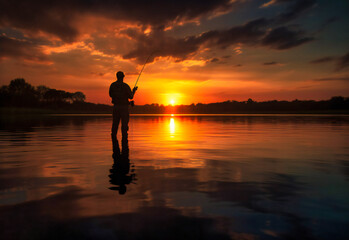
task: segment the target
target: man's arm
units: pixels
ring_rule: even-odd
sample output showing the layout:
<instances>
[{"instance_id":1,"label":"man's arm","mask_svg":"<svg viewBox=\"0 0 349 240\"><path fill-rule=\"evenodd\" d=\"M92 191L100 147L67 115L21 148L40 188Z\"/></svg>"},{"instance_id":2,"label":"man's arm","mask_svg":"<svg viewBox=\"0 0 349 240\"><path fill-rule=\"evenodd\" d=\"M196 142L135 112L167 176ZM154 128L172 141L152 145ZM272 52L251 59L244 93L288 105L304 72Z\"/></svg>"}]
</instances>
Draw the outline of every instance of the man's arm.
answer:
<instances>
[{"instance_id":1,"label":"man's arm","mask_svg":"<svg viewBox=\"0 0 349 240\"><path fill-rule=\"evenodd\" d=\"M139 87L134 87L132 91L131 92L131 88L128 86L127 85L128 89L128 97L129 99L133 99L135 93L138 88Z\"/></svg>"},{"instance_id":2,"label":"man's arm","mask_svg":"<svg viewBox=\"0 0 349 240\"><path fill-rule=\"evenodd\" d=\"M112 88L113 84L111 84L109 90L109 95L112 99Z\"/></svg>"}]
</instances>

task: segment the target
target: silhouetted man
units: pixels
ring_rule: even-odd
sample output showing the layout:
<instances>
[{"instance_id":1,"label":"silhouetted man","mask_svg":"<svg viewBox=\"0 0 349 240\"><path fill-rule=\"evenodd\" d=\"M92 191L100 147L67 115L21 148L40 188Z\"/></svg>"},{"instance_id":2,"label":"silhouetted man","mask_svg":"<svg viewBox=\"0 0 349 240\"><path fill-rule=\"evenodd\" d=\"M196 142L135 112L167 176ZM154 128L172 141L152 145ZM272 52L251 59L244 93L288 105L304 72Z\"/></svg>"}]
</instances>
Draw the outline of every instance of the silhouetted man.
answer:
<instances>
[{"instance_id":1,"label":"silhouetted man","mask_svg":"<svg viewBox=\"0 0 349 240\"><path fill-rule=\"evenodd\" d=\"M129 103L129 99L133 99L133 97L138 87L135 87L132 92L129 85L123 82L124 76L125 76L123 72L120 71L116 73L117 81L112 83L109 90L109 94L112 99L112 103L114 104L113 111L113 119L112 130L111 137L112 135L113 148L117 143L117 136L118 126L121 119L122 142L123 144L126 140L127 142L128 134L129 110L128 109Z\"/></svg>"}]
</instances>

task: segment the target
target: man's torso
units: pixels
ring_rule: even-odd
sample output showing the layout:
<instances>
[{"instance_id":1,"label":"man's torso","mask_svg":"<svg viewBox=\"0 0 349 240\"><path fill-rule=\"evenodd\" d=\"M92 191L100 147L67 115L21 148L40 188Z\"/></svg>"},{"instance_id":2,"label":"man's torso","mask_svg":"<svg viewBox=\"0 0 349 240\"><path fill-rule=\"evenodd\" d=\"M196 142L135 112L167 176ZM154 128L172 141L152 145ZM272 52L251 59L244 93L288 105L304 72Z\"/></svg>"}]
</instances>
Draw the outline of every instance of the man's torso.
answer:
<instances>
[{"instance_id":1,"label":"man's torso","mask_svg":"<svg viewBox=\"0 0 349 240\"><path fill-rule=\"evenodd\" d=\"M110 87L110 95L112 98L112 103L115 105L124 106L128 106L129 102L130 95L131 91L129 85L123 82L121 82L115 81L117 82L113 82Z\"/></svg>"}]
</instances>

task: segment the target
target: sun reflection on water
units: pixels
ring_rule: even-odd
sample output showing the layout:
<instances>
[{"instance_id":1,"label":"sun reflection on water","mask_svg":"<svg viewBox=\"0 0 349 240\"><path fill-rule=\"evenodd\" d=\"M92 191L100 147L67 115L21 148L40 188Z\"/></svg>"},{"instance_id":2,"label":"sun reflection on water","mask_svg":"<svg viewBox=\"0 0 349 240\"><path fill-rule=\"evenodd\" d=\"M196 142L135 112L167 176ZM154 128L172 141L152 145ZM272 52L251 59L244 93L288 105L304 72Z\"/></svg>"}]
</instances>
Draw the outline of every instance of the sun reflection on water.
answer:
<instances>
[{"instance_id":1,"label":"sun reflection on water","mask_svg":"<svg viewBox=\"0 0 349 240\"><path fill-rule=\"evenodd\" d=\"M173 138L175 133L175 122L173 117L171 117L170 120L170 125L169 123L171 138Z\"/></svg>"}]
</instances>

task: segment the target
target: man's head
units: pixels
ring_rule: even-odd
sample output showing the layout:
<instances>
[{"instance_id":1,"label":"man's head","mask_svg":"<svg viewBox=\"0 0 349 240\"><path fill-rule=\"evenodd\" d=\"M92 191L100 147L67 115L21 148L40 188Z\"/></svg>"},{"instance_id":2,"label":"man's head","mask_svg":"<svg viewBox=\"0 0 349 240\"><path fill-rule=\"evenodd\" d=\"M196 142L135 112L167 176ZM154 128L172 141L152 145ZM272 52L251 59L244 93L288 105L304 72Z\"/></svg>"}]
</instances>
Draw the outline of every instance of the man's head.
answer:
<instances>
[{"instance_id":1,"label":"man's head","mask_svg":"<svg viewBox=\"0 0 349 240\"><path fill-rule=\"evenodd\" d=\"M123 81L125 75L124 74L122 71L118 71L116 74L117 80L119 81Z\"/></svg>"}]
</instances>

